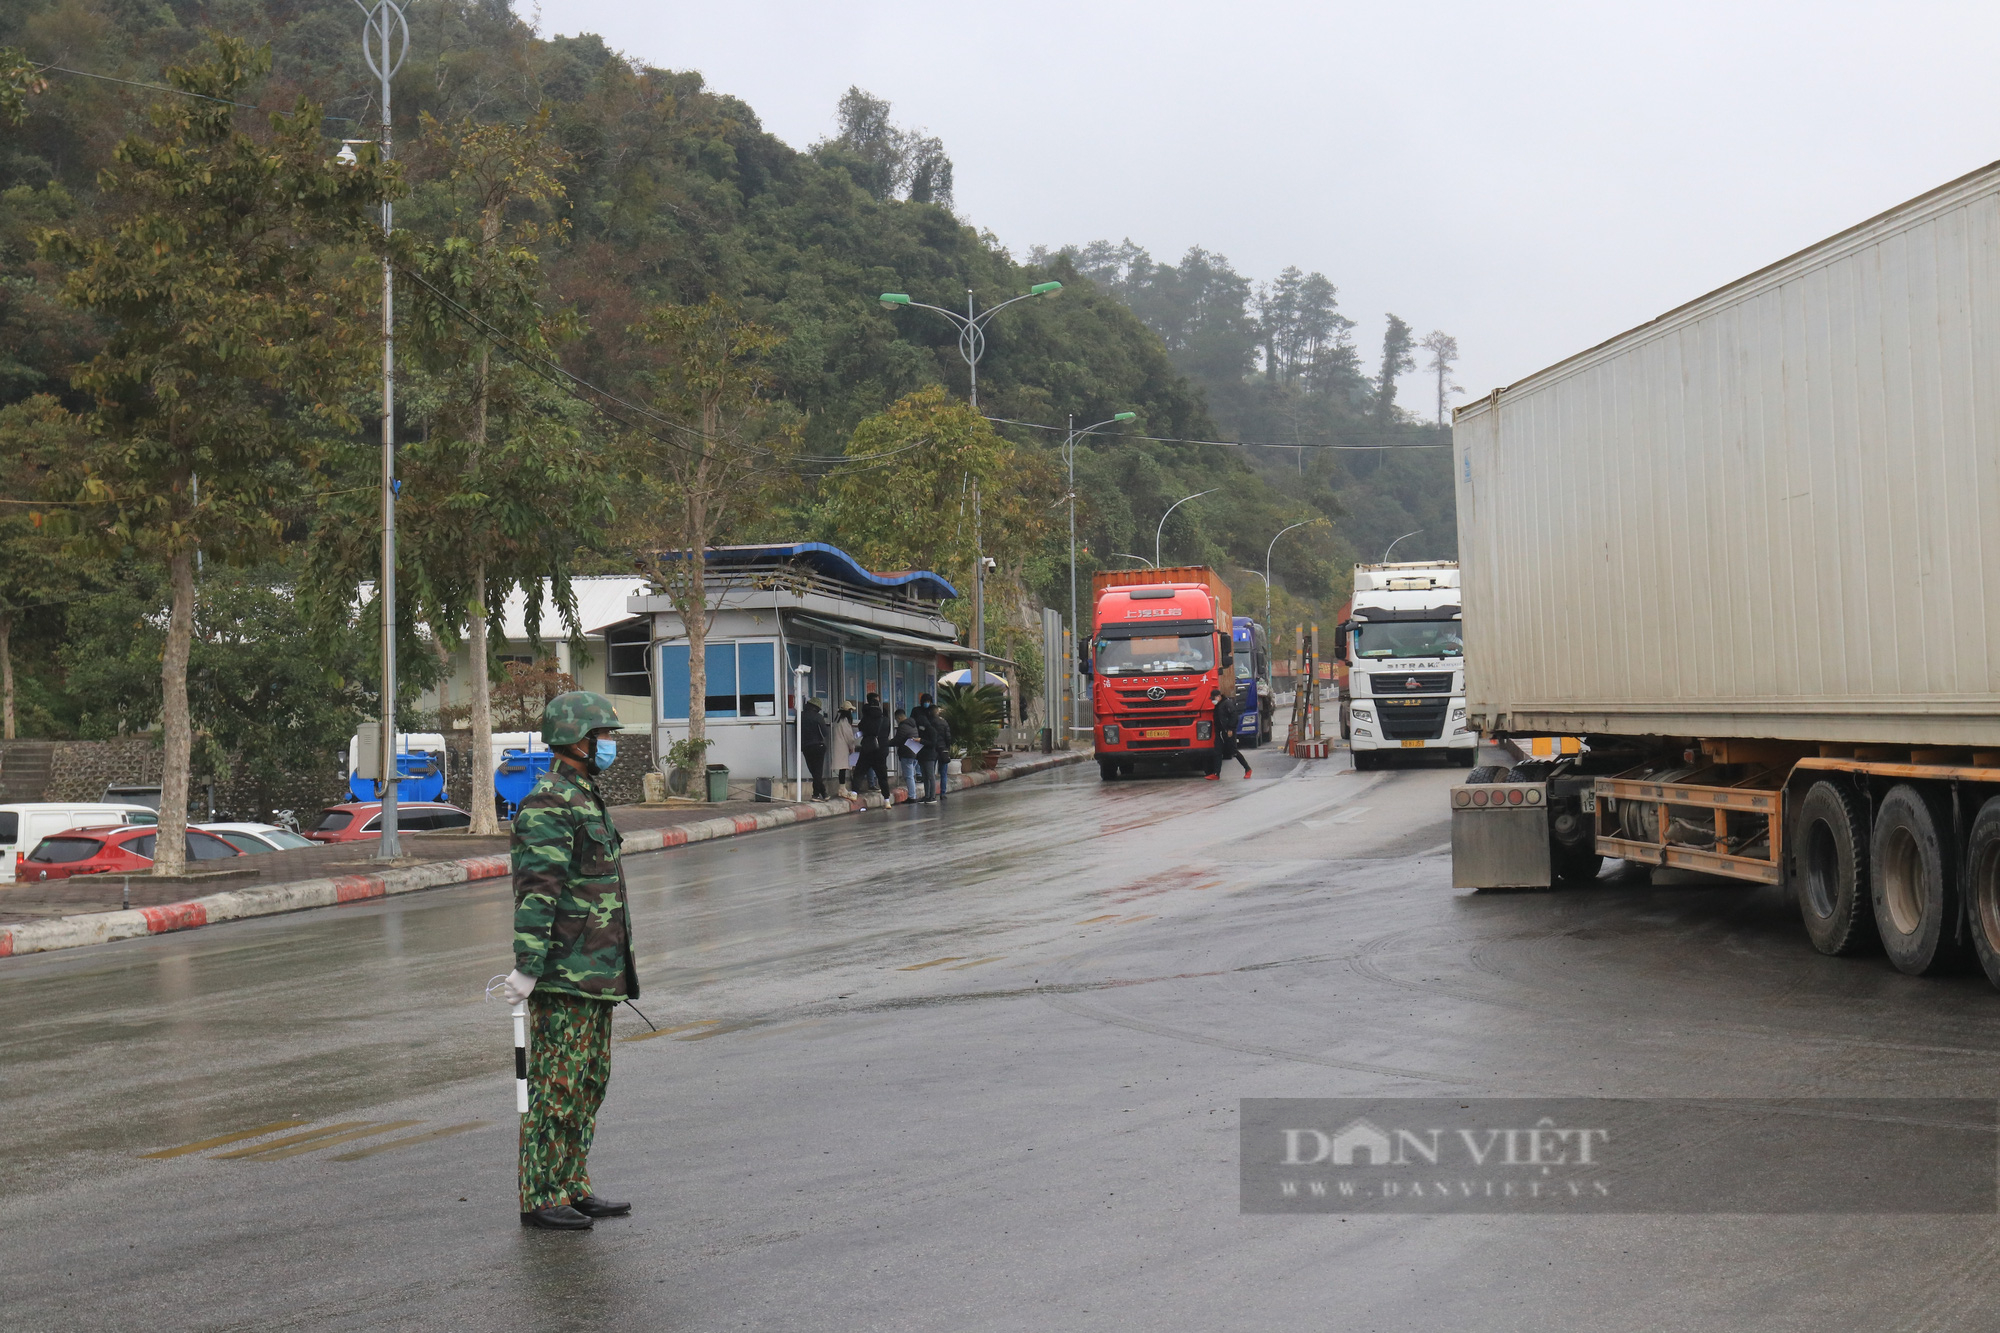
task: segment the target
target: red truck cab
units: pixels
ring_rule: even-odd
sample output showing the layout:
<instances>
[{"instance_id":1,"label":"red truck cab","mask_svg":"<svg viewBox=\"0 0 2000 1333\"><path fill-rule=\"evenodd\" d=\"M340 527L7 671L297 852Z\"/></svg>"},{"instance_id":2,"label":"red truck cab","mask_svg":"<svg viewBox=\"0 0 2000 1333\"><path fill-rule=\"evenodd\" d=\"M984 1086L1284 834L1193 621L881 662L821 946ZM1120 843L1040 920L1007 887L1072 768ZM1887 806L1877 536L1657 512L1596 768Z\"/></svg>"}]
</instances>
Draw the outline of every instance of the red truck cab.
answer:
<instances>
[{"instance_id":1,"label":"red truck cab","mask_svg":"<svg viewBox=\"0 0 2000 1333\"><path fill-rule=\"evenodd\" d=\"M1093 631L1087 668L1091 674L1096 756L1104 781L1133 773L1142 765L1214 773L1220 760L1213 723L1212 692L1218 688L1234 691L1232 629L1228 588L1214 572L1200 566L1096 574Z\"/></svg>"}]
</instances>

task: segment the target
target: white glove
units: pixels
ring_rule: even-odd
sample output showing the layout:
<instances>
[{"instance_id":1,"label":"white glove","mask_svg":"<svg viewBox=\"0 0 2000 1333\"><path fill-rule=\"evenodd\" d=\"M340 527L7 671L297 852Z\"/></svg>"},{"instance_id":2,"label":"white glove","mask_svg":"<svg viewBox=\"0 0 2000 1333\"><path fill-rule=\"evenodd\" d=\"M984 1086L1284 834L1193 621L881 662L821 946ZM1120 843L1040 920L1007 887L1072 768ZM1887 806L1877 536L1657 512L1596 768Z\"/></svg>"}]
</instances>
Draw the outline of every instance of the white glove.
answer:
<instances>
[{"instance_id":1,"label":"white glove","mask_svg":"<svg viewBox=\"0 0 2000 1333\"><path fill-rule=\"evenodd\" d=\"M522 1003L530 997L537 983L537 978L528 976L517 969L509 973L499 988L499 995L510 1005Z\"/></svg>"}]
</instances>

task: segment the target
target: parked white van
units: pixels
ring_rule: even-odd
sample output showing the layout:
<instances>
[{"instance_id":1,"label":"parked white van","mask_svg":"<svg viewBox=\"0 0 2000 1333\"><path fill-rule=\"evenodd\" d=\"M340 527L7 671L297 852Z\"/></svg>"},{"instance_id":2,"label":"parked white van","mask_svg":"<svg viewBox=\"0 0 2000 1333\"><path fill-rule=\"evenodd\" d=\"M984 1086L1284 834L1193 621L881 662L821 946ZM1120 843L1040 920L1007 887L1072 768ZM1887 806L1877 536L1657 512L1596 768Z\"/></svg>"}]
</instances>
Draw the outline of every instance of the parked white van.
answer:
<instances>
[{"instance_id":1,"label":"parked white van","mask_svg":"<svg viewBox=\"0 0 2000 1333\"><path fill-rule=\"evenodd\" d=\"M133 803L43 802L34 803L0 804L0 884L15 883L17 859L33 849L44 837L80 826L158 823L157 810Z\"/></svg>"}]
</instances>

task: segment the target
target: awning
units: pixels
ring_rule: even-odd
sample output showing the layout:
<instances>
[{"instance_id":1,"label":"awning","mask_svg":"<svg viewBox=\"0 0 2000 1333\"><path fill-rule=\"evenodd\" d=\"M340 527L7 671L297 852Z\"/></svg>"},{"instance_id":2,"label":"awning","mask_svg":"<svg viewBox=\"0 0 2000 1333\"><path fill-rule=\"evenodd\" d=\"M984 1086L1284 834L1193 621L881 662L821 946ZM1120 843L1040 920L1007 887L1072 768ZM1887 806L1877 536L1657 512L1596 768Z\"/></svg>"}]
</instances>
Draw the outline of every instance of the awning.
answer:
<instances>
[{"instance_id":1,"label":"awning","mask_svg":"<svg viewBox=\"0 0 2000 1333\"><path fill-rule=\"evenodd\" d=\"M837 634L880 644L915 648L930 654L963 659L982 657L989 662L998 661L1018 668L1018 664L1011 659L988 653L980 654L970 648L951 641L924 638L851 622L825 620L801 614L789 614L787 621L825 632Z\"/></svg>"}]
</instances>

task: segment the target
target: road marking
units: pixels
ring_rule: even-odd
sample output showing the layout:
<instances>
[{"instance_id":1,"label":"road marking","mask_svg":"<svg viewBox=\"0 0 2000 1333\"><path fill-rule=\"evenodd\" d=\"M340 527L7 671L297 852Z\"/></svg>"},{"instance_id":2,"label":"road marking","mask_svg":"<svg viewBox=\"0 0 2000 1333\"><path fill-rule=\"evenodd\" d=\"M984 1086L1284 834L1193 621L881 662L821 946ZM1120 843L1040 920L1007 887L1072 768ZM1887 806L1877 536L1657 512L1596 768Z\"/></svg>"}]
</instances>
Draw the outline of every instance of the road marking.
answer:
<instances>
[{"instance_id":1,"label":"road marking","mask_svg":"<svg viewBox=\"0 0 2000 1333\"><path fill-rule=\"evenodd\" d=\"M1157 918L1153 913L1146 915L1140 915L1126 918L1120 923L1125 924L1134 923Z\"/></svg>"},{"instance_id":2,"label":"road marking","mask_svg":"<svg viewBox=\"0 0 2000 1333\"><path fill-rule=\"evenodd\" d=\"M1116 919L1117 914L1108 914L1082 920L1076 924L1092 924L1109 921Z\"/></svg>"},{"instance_id":3,"label":"road marking","mask_svg":"<svg viewBox=\"0 0 2000 1333\"><path fill-rule=\"evenodd\" d=\"M370 1156L488 1126L493 1122L483 1120L476 1120L451 1126L337 1155L329 1159L336 1161L356 1161Z\"/></svg>"},{"instance_id":4,"label":"road marking","mask_svg":"<svg viewBox=\"0 0 2000 1333\"><path fill-rule=\"evenodd\" d=\"M251 1129L140 1155L142 1158L155 1159L170 1158L257 1137L283 1129L292 1128L310 1123L310 1121L294 1119L274 1122Z\"/></svg>"},{"instance_id":5,"label":"road marking","mask_svg":"<svg viewBox=\"0 0 2000 1333\"><path fill-rule=\"evenodd\" d=\"M702 1020L694 1022L627 1036L619 1039L624 1042L637 1042L688 1031L698 1028L712 1026L721 1022L721 1020Z\"/></svg>"},{"instance_id":6,"label":"road marking","mask_svg":"<svg viewBox=\"0 0 2000 1333\"><path fill-rule=\"evenodd\" d=\"M896 970L921 970L941 965L941 964L958 962L962 960L964 956L949 956L914 965L902 967Z\"/></svg>"},{"instance_id":7,"label":"road marking","mask_svg":"<svg viewBox=\"0 0 2000 1333\"><path fill-rule=\"evenodd\" d=\"M995 961L1001 961L1005 956L994 956L963 963L946 970L964 970Z\"/></svg>"},{"instance_id":8,"label":"road marking","mask_svg":"<svg viewBox=\"0 0 2000 1333\"><path fill-rule=\"evenodd\" d=\"M1334 817L1331 822L1335 824L1346 824L1354 822L1370 812L1370 807L1350 807Z\"/></svg>"},{"instance_id":9,"label":"road marking","mask_svg":"<svg viewBox=\"0 0 2000 1333\"><path fill-rule=\"evenodd\" d=\"M264 1144L215 1155L211 1160L224 1160L249 1157L270 1150L321 1138L343 1131L369 1125L367 1121L346 1122L296 1135L289 1136Z\"/></svg>"},{"instance_id":10,"label":"road marking","mask_svg":"<svg viewBox=\"0 0 2000 1333\"><path fill-rule=\"evenodd\" d=\"M353 1130L317 1141L275 1151L270 1151L254 1154L250 1160L263 1161L281 1160L347 1142L421 1124L422 1120L402 1120L383 1123Z\"/></svg>"}]
</instances>

